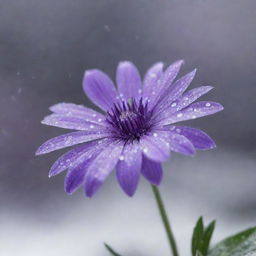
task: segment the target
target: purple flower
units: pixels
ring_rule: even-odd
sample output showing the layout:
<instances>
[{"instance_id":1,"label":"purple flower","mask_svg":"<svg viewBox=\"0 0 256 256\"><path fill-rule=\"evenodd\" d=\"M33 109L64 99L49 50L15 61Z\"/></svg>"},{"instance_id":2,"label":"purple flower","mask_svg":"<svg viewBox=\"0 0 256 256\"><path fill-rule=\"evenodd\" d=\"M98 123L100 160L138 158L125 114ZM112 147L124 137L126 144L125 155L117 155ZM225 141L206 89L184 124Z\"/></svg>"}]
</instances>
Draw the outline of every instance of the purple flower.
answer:
<instances>
[{"instance_id":1,"label":"purple flower","mask_svg":"<svg viewBox=\"0 0 256 256\"><path fill-rule=\"evenodd\" d=\"M100 108L105 112L103 114L83 106L70 103L61 103L54 105L49 109L54 113L45 117L42 123L48 125L77 131L69 133L50 139L38 148L36 155L43 154L74 145L81 144L63 155L54 163L50 170L49 177L56 175L68 169L65 179L65 191L70 195L82 185L87 196L92 197L115 167L117 179L121 187L127 195L131 196L135 193L141 173L151 184L159 185L162 179L162 170L161 163L169 158L171 151L191 156L195 155L196 149L203 150L215 148L215 142L203 131L190 127L174 125L172 124L183 121L213 114L224 109L219 103L208 101L201 101L194 103L198 98L210 91L214 87L208 86L202 86L185 92L195 76L196 69L175 81L183 61L176 61L163 72L163 63L157 63L148 70L142 83L140 75L135 65L127 61L118 64L116 76L117 90L112 81L105 73L96 69L86 71L83 80L83 88L88 97Z\"/></svg>"}]
</instances>

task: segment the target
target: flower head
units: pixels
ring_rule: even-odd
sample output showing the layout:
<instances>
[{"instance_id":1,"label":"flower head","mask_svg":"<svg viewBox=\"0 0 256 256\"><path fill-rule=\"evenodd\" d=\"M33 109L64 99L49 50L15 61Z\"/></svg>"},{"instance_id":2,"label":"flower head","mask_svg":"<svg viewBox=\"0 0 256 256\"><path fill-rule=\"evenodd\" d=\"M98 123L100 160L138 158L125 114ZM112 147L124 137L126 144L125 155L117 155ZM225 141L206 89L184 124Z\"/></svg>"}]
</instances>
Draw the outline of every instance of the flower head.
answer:
<instances>
[{"instance_id":1,"label":"flower head","mask_svg":"<svg viewBox=\"0 0 256 256\"><path fill-rule=\"evenodd\" d=\"M207 101L201 101L194 103L199 97L210 91L214 87L208 86L202 86L185 92L195 76L195 70L175 81L183 61L178 61L172 64L163 72L163 63L157 63L148 70L142 83L138 69L131 62L125 61L118 64L116 76L117 90L111 79L104 73L97 69L86 71L83 80L83 88L86 94L97 106L103 110L103 114L83 106L70 103L60 103L51 107L52 114L45 117L42 123L47 125L76 130L72 132L50 139L38 148L36 155L48 153L59 149L81 144L60 157L53 165L50 170L49 177L54 176L68 169L65 181L65 191L71 194L83 185L87 196L92 197L115 167L117 179L121 187L127 195L131 196L135 193L141 173L151 184L159 185L162 178L162 172L161 163L169 158L171 150L186 155L193 156L197 150L211 149L215 147L215 143L206 133L194 128L176 125L179 122L213 114L224 109L219 103Z\"/></svg>"}]
</instances>

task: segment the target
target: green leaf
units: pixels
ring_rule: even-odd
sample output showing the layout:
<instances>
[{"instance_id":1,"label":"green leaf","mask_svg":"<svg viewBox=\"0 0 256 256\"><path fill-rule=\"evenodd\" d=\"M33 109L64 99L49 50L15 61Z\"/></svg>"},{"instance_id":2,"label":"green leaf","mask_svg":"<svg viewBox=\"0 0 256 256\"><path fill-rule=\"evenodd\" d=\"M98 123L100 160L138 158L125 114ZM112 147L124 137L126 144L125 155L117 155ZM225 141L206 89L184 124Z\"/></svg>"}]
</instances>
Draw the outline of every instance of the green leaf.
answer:
<instances>
[{"instance_id":1,"label":"green leaf","mask_svg":"<svg viewBox=\"0 0 256 256\"><path fill-rule=\"evenodd\" d=\"M209 256L255 256L256 254L256 227L254 227L227 238L219 243L212 249L208 255Z\"/></svg>"},{"instance_id":2,"label":"green leaf","mask_svg":"<svg viewBox=\"0 0 256 256\"><path fill-rule=\"evenodd\" d=\"M212 236L213 232L215 228L215 221L212 221L206 228L204 231L203 243L202 244L201 251L202 255L207 255L208 251L208 250Z\"/></svg>"},{"instance_id":3,"label":"green leaf","mask_svg":"<svg viewBox=\"0 0 256 256\"><path fill-rule=\"evenodd\" d=\"M104 245L108 251L109 251L111 255L116 256L121 256L121 255L114 251L108 244L104 243Z\"/></svg>"},{"instance_id":4,"label":"green leaf","mask_svg":"<svg viewBox=\"0 0 256 256\"><path fill-rule=\"evenodd\" d=\"M203 219L204 218L200 217L194 229L192 239L192 246L191 248L192 252L192 256L206 256L208 252L208 250L212 236L215 226L215 221L211 222L206 228L204 226Z\"/></svg>"},{"instance_id":5,"label":"green leaf","mask_svg":"<svg viewBox=\"0 0 256 256\"><path fill-rule=\"evenodd\" d=\"M192 256L198 256L198 252L197 252L203 237L204 232L204 228L203 219L204 218L200 217L197 222L193 232L192 241Z\"/></svg>"}]
</instances>

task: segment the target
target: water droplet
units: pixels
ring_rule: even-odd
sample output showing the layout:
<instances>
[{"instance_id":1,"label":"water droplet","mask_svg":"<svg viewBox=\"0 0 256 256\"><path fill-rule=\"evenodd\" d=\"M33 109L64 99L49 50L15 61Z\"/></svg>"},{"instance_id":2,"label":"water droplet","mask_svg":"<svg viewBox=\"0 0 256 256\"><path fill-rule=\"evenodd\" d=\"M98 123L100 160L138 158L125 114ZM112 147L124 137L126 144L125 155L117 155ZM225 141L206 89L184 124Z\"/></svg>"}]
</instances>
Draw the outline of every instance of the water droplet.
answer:
<instances>
[{"instance_id":1,"label":"water droplet","mask_svg":"<svg viewBox=\"0 0 256 256\"><path fill-rule=\"evenodd\" d=\"M153 133L153 136L156 137L159 135L157 133Z\"/></svg>"},{"instance_id":2,"label":"water droplet","mask_svg":"<svg viewBox=\"0 0 256 256\"><path fill-rule=\"evenodd\" d=\"M93 127L94 129L94 125L90 125L91 130Z\"/></svg>"},{"instance_id":3,"label":"water droplet","mask_svg":"<svg viewBox=\"0 0 256 256\"><path fill-rule=\"evenodd\" d=\"M143 152L146 153L148 152L148 148L144 147L146 148L143 148Z\"/></svg>"},{"instance_id":4,"label":"water droplet","mask_svg":"<svg viewBox=\"0 0 256 256\"><path fill-rule=\"evenodd\" d=\"M177 103L175 102L174 101L171 105L171 107L173 107L177 106Z\"/></svg>"},{"instance_id":5,"label":"water droplet","mask_svg":"<svg viewBox=\"0 0 256 256\"><path fill-rule=\"evenodd\" d=\"M171 126L170 129L172 132L175 128L175 126Z\"/></svg>"},{"instance_id":6,"label":"water droplet","mask_svg":"<svg viewBox=\"0 0 256 256\"><path fill-rule=\"evenodd\" d=\"M119 158L119 160L123 161L124 160L124 156L122 154Z\"/></svg>"},{"instance_id":7,"label":"water droplet","mask_svg":"<svg viewBox=\"0 0 256 256\"><path fill-rule=\"evenodd\" d=\"M205 105L206 107L210 107L211 105L208 101Z\"/></svg>"},{"instance_id":8,"label":"water droplet","mask_svg":"<svg viewBox=\"0 0 256 256\"><path fill-rule=\"evenodd\" d=\"M183 114L182 113L178 113L177 116L179 118L183 116Z\"/></svg>"}]
</instances>

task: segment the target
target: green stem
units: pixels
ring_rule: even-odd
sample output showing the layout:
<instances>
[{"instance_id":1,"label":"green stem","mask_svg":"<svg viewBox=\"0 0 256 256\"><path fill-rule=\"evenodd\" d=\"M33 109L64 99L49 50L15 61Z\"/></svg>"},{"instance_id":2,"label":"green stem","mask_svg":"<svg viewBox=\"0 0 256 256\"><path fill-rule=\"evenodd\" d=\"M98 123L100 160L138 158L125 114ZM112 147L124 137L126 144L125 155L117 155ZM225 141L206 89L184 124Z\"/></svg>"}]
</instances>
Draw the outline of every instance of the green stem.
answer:
<instances>
[{"instance_id":1,"label":"green stem","mask_svg":"<svg viewBox=\"0 0 256 256\"><path fill-rule=\"evenodd\" d=\"M177 256L179 255L178 252L174 236L172 232L171 228L166 211L161 197L159 189L156 186L152 185L151 185L157 204L162 220L164 226L168 239L171 250L173 256Z\"/></svg>"}]
</instances>

